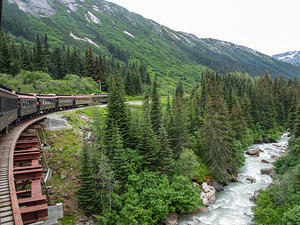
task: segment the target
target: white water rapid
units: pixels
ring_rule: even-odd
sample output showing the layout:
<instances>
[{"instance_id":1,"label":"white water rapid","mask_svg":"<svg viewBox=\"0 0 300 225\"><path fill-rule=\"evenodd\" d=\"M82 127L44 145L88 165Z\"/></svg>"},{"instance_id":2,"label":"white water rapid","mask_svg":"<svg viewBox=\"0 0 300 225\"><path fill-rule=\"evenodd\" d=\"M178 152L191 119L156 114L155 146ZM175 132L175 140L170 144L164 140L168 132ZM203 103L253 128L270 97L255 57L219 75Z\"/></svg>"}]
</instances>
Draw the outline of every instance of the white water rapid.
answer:
<instances>
[{"instance_id":1,"label":"white water rapid","mask_svg":"<svg viewBox=\"0 0 300 225\"><path fill-rule=\"evenodd\" d=\"M253 149L259 148L264 151L259 153L259 157L255 157L246 155L245 165L239 171L238 181L230 184L226 186L224 191L217 194L217 198L216 202L208 207L209 211L208 213L203 213L198 216L184 216L179 219L179 225L244 225L251 224L251 220L253 219L253 213L251 209L255 204L249 200L253 195L256 190L264 189L272 182L272 178L268 175L262 175L260 170L264 168L270 168L274 166L271 163L275 161L275 158L282 155L287 147L288 141L287 132L280 137L277 143L259 144L254 145L248 148ZM247 181L247 177L252 177L256 179L256 183L251 183ZM270 162L270 164L263 163L262 160Z\"/></svg>"}]
</instances>

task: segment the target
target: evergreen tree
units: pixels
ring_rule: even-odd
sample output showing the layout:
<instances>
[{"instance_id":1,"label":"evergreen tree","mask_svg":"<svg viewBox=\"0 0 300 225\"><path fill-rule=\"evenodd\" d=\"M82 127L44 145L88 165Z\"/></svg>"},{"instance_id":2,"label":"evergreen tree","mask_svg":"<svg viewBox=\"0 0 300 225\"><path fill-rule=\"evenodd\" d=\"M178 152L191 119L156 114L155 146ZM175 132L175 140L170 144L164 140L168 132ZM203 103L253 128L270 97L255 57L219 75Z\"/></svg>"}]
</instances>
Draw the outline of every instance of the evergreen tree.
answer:
<instances>
[{"instance_id":1,"label":"evergreen tree","mask_svg":"<svg viewBox=\"0 0 300 225\"><path fill-rule=\"evenodd\" d=\"M296 117L294 127L294 134L296 138L299 138L300 136L300 105L299 103L296 113Z\"/></svg>"},{"instance_id":2,"label":"evergreen tree","mask_svg":"<svg viewBox=\"0 0 300 225\"><path fill-rule=\"evenodd\" d=\"M246 93L244 93L242 100L241 106L242 108L242 115L244 119L245 119L247 123L247 127L249 127L249 128L253 126L253 121L251 111L251 104L249 99Z\"/></svg>"},{"instance_id":3,"label":"evergreen tree","mask_svg":"<svg viewBox=\"0 0 300 225\"><path fill-rule=\"evenodd\" d=\"M88 143L84 134L83 147L82 145L81 156L81 170L79 178L80 178L80 187L79 187L77 192L78 200L79 203L86 213L91 213L95 210L94 205L95 195L94 197L95 192L94 185L94 178L92 173L92 169L90 160L89 149Z\"/></svg>"},{"instance_id":4,"label":"evergreen tree","mask_svg":"<svg viewBox=\"0 0 300 225\"><path fill-rule=\"evenodd\" d=\"M95 68L94 59L93 55L92 50L90 47L86 52L85 64L84 75L88 77L94 77Z\"/></svg>"},{"instance_id":5,"label":"evergreen tree","mask_svg":"<svg viewBox=\"0 0 300 225\"><path fill-rule=\"evenodd\" d=\"M119 183L121 185L120 189L121 193L125 186L129 172L129 166L126 154L125 155L125 150L123 149L123 145L121 136L118 128L114 127L112 129L112 136L109 143L106 145L110 145L106 148L109 149L111 161L111 165L116 179Z\"/></svg>"},{"instance_id":6,"label":"evergreen tree","mask_svg":"<svg viewBox=\"0 0 300 225\"><path fill-rule=\"evenodd\" d=\"M146 96L145 99L144 104L143 115L143 119L141 123L140 139L138 148L141 156L143 157L143 167L150 170L156 170L159 163L158 152L158 145L157 140L152 128L151 124L150 113L150 109L148 96Z\"/></svg>"},{"instance_id":7,"label":"evergreen tree","mask_svg":"<svg viewBox=\"0 0 300 225\"><path fill-rule=\"evenodd\" d=\"M155 78L153 82L153 87L151 95L152 95L151 110L150 114L152 127L155 133L158 134L158 131L161 125L162 120L162 116L160 103L160 99L159 94L157 88L157 79Z\"/></svg>"},{"instance_id":8,"label":"evergreen tree","mask_svg":"<svg viewBox=\"0 0 300 225\"><path fill-rule=\"evenodd\" d=\"M290 105L288 119L288 129L289 127L292 131L293 130L296 118L297 103L295 95L292 98Z\"/></svg>"},{"instance_id":9,"label":"evergreen tree","mask_svg":"<svg viewBox=\"0 0 300 225\"><path fill-rule=\"evenodd\" d=\"M173 154L172 150L169 145L168 136L163 124L161 124L161 126L159 130L159 147L158 151L159 163L160 163L159 168L161 172L166 174L170 176L171 174L172 176L174 160L173 159Z\"/></svg>"},{"instance_id":10,"label":"evergreen tree","mask_svg":"<svg viewBox=\"0 0 300 225\"><path fill-rule=\"evenodd\" d=\"M186 120L187 122L185 111L185 106L183 100L183 89L182 84L183 83L179 82L176 89L176 94L175 98L173 102L173 109L171 115L170 113L169 133L171 146L174 152L174 155L175 159L178 159L181 153L183 146L186 141L187 127Z\"/></svg>"},{"instance_id":11,"label":"evergreen tree","mask_svg":"<svg viewBox=\"0 0 300 225\"><path fill-rule=\"evenodd\" d=\"M12 69L11 68L12 60L12 56L7 39L3 34L1 37L0 54L1 52L0 59L1 57L0 68L0 72L5 73L11 73Z\"/></svg>"},{"instance_id":12,"label":"evergreen tree","mask_svg":"<svg viewBox=\"0 0 300 225\"><path fill-rule=\"evenodd\" d=\"M129 135L129 119L127 113L127 108L125 102L124 92L124 88L122 80L119 74L114 73L110 75L110 82L108 100L106 123L106 138L104 138L108 141L112 136L112 129L115 125L119 130L123 141L124 148L127 148L129 145L128 141ZM110 155L110 153L106 154Z\"/></svg>"},{"instance_id":13,"label":"evergreen tree","mask_svg":"<svg viewBox=\"0 0 300 225\"><path fill-rule=\"evenodd\" d=\"M234 107L233 105L231 116L230 115L230 120L232 124L232 129L233 137L238 140L241 140L245 137L247 128L247 122L243 114L243 112L239 104L237 103Z\"/></svg>"},{"instance_id":14,"label":"evergreen tree","mask_svg":"<svg viewBox=\"0 0 300 225\"><path fill-rule=\"evenodd\" d=\"M34 62L35 60L34 69L40 71L45 71L44 61L43 48L40 40L40 36L38 34L36 38L35 53L35 55Z\"/></svg>"},{"instance_id":15,"label":"evergreen tree","mask_svg":"<svg viewBox=\"0 0 300 225\"><path fill-rule=\"evenodd\" d=\"M223 183L227 183L229 176L227 171L234 170L233 160L232 156L234 155L231 142L232 142L230 135L230 127L227 110L222 99L220 98L213 99L212 97L208 97L207 107L205 114L205 121L202 133L203 135L200 146L201 146L201 153L202 157L205 161L207 166L209 167L210 173L214 178L216 180Z\"/></svg>"}]
</instances>

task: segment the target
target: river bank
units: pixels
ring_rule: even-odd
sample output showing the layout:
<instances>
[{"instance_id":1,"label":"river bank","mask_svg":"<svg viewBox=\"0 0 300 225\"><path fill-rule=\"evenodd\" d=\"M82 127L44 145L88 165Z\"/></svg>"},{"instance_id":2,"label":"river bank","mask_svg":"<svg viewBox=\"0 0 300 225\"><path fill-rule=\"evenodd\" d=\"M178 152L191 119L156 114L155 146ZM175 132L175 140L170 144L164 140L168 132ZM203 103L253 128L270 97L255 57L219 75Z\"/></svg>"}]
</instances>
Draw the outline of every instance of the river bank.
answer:
<instances>
[{"instance_id":1,"label":"river bank","mask_svg":"<svg viewBox=\"0 0 300 225\"><path fill-rule=\"evenodd\" d=\"M182 216L179 220L179 225L234 225L241 225L250 224L253 218L253 213L251 209L255 204L250 199L258 189L264 189L273 182L272 178L267 174L261 174L273 167L272 163L285 152L287 148L288 140L287 133L284 133L276 143L255 144L248 148L248 150L261 149L260 155L245 155L246 159L245 164L240 170L237 182L231 183L225 187L223 192L217 193L217 198L216 202L208 207L209 212L198 216Z\"/></svg>"}]
</instances>

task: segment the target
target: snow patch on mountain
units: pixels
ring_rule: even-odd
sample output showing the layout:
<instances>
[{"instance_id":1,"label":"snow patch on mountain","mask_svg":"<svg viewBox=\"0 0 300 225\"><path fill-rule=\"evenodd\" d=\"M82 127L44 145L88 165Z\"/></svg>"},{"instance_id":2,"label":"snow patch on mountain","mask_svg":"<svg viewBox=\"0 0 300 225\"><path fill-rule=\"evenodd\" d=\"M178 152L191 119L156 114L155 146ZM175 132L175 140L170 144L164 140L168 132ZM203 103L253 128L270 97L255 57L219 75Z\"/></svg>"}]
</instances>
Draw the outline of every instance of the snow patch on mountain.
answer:
<instances>
[{"instance_id":1,"label":"snow patch on mountain","mask_svg":"<svg viewBox=\"0 0 300 225\"><path fill-rule=\"evenodd\" d=\"M283 53L281 54L273 55L273 59L274 58L281 61L288 63L295 64L300 64L300 51L292 51L290 52Z\"/></svg>"},{"instance_id":2,"label":"snow patch on mountain","mask_svg":"<svg viewBox=\"0 0 300 225\"><path fill-rule=\"evenodd\" d=\"M70 35L73 39L87 42L96 46L97 47L98 47L100 46L95 43L95 42L88 38L87 37L83 38L78 37L71 32L70 31Z\"/></svg>"},{"instance_id":3,"label":"snow patch on mountain","mask_svg":"<svg viewBox=\"0 0 300 225\"><path fill-rule=\"evenodd\" d=\"M101 23L100 19L95 16L92 12L88 11L88 13L84 15L85 19L89 22L91 22L89 23L93 22L97 24L101 24Z\"/></svg>"},{"instance_id":4,"label":"snow patch on mountain","mask_svg":"<svg viewBox=\"0 0 300 225\"><path fill-rule=\"evenodd\" d=\"M123 31L123 33L131 37L132 38L134 38L134 35L133 35L127 31Z\"/></svg>"},{"instance_id":5,"label":"snow patch on mountain","mask_svg":"<svg viewBox=\"0 0 300 225\"><path fill-rule=\"evenodd\" d=\"M93 5L93 10L98 11L96 12L100 12L99 7L98 9L97 5Z\"/></svg>"},{"instance_id":6,"label":"snow patch on mountain","mask_svg":"<svg viewBox=\"0 0 300 225\"><path fill-rule=\"evenodd\" d=\"M95 16L92 12L88 11L89 16L91 21L97 24L101 24L100 19Z\"/></svg>"}]
</instances>

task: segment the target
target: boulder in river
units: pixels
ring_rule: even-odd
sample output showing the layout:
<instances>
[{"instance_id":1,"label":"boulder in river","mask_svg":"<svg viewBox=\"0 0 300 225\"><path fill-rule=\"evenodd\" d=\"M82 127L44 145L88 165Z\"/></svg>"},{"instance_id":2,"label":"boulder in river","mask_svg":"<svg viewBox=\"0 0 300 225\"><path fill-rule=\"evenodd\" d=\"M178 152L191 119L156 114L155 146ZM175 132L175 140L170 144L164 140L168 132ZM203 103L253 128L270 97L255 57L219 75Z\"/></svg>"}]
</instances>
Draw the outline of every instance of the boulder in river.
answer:
<instances>
[{"instance_id":1,"label":"boulder in river","mask_svg":"<svg viewBox=\"0 0 300 225\"><path fill-rule=\"evenodd\" d=\"M257 180L253 177L249 176L246 178L246 181L249 181L251 183L255 183L256 181Z\"/></svg>"},{"instance_id":2,"label":"boulder in river","mask_svg":"<svg viewBox=\"0 0 300 225\"><path fill-rule=\"evenodd\" d=\"M255 202L257 199L259 194L259 190L256 190L253 195L249 200L253 202Z\"/></svg>"},{"instance_id":3,"label":"boulder in river","mask_svg":"<svg viewBox=\"0 0 300 225\"><path fill-rule=\"evenodd\" d=\"M272 168L264 168L262 169L261 170L261 174L263 174L270 175L272 171Z\"/></svg>"},{"instance_id":4,"label":"boulder in river","mask_svg":"<svg viewBox=\"0 0 300 225\"><path fill-rule=\"evenodd\" d=\"M216 200L216 191L214 187L209 185L208 184L204 182L203 184L202 182L202 190L203 190L200 197L201 198L204 205L207 206L210 204L214 204Z\"/></svg>"},{"instance_id":5,"label":"boulder in river","mask_svg":"<svg viewBox=\"0 0 300 225\"><path fill-rule=\"evenodd\" d=\"M233 182L237 182L238 177L238 173L234 173L234 175L233 173L230 180Z\"/></svg>"},{"instance_id":6,"label":"boulder in river","mask_svg":"<svg viewBox=\"0 0 300 225\"><path fill-rule=\"evenodd\" d=\"M178 215L176 213L172 213L170 214L169 214L168 218L164 221L165 225L178 225L178 220L177 222L178 218Z\"/></svg>"},{"instance_id":7,"label":"boulder in river","mask_svg":"<svg viewBox=\"0 0 300 225\"><path fill-rule=\"evenodd\" d=\"M273 155L271 155L271 158L276 160L277 158L278 160L279 156Z\"/></svg>"},{"instance_id":8,"label":"boulder in river","mask_svg":"<svg viewBox=\"0 0 300 225\"><path fill-rule=\"evenodd\" d=\"M251 149L246 151L246 154L253 156L254 156L258 157L260 152L262 152L264 151L259 148L255 148L257 149Z\"/></svg>"},{"instance_id":9,"label":"boulder in river","mask_svg":"<svg viewBox=\"0 0 300 225\"><path fill-rule=\"evenodd\" d=\"M208 184L212 186L216 189L215 190L219 192L224 191L224 185L214 181L213 181Z\"/></svg>"},{"instance_id":10,"label":"boulder in river","mask_svg":"<svg viewBox=\"0 0 300 225\"><path fill-rule=\"evenodd\" d=\"M269 164L271 162L267 162L269 161L262 159L264 160L261 160L262 163Z\"/></svg>"},{"instance_id":11,"label":"boulder in river","mask_svg":"<svg viewBox=\"0 0 300 225\"><path fill-rule=\"evenodd\" d=\"M209 209L204 207L198 207L197 209L197 213L201 214L202 213L208 213L209 211Z\"/></svg>"}]
</instances>

